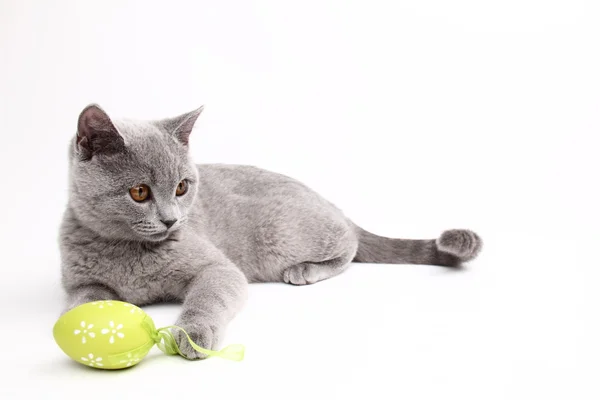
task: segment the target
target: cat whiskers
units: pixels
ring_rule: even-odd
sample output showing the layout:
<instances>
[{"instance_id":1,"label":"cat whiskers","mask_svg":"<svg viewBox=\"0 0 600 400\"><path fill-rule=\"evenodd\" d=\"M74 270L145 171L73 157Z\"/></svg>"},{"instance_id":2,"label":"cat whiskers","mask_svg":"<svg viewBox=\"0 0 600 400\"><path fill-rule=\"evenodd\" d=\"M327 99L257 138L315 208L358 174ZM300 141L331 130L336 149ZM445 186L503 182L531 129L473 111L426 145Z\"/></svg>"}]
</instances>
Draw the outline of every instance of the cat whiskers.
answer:
<instances>
[{"instance_id":1,"label":"cat whiskers","mask_svg":"<svg viewBox=\"0 0 600 400\"><path fill-rule=\"evenodd\" d=\"M166 232L166 229L154 223L147 221L140 221L140 222L132 224L132 228L135 232L144 236L158 234Z\"/></svg>"},{"instance_id":2,"label":"cat whiskers","mask_svg":"<svg viewBox=\"0 0 600 400\"><path fill-rule=\"evenodd\" d=\"M177 228L183 227L188 221L188 217L186 216L182 217L181 217L176 225Z\"/></svg>"}]
</instances>

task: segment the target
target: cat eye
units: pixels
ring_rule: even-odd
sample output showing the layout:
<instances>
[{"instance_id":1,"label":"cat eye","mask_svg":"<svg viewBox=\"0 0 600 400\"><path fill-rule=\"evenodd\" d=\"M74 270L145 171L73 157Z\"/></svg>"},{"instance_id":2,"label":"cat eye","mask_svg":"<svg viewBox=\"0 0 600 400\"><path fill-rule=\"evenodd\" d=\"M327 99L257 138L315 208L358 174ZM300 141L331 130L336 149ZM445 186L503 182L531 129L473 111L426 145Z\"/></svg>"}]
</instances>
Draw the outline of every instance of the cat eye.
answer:
<instances>
[{"instance_id":1,"label":"cat eye","mask_svg":"<svg viewBox=\"0 0 600 400\"><path fill-rule=\"evenodd\" d=\"M143 184L131 188L129 191L132 199L138 202L141 202L147 199L150 193L150 189L147 185Z\"/></svg>"},{"instance_id":2,"label":"cat eye","mask_svg":"<svg viewBox=\"0 0 600 400\"><path fill-rule=\"evenodd\" d=\"M181 196L186 193L188 188L188 184L186 180L182 180L178 185L176 190L176 194L177 196Z\"/></svg>"}]
</instances>

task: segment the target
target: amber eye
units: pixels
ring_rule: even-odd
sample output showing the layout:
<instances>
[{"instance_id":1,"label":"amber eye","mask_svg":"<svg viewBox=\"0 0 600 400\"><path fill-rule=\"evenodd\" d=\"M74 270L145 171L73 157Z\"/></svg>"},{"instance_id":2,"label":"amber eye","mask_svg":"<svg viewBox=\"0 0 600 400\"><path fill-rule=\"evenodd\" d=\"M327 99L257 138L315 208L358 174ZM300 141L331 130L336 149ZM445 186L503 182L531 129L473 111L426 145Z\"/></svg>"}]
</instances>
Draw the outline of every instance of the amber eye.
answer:
<instances>
[{"instance_id":1,"label":"amber eye","mask_svg":"<svg viewBox=\"0 0 600 400\"><path fill-rule=\"evenodd\" d=\"M147 185L143 184L141 184L130 189L129 191L131 196L135 201L140 202L141 202L147 199L150 193L150 189Z\"/></svg>"},{"instance_id":2,"label":"amber eye","mask_svg":"<svg viewBox=\"0 0 600 400\"><path fill-rule=\"evenodd\" d=\"M176 190L176 194L177 196L181 196L187 192L188 186L186 180L182 180L178 185Z\"/></svg>"}]
</instances>

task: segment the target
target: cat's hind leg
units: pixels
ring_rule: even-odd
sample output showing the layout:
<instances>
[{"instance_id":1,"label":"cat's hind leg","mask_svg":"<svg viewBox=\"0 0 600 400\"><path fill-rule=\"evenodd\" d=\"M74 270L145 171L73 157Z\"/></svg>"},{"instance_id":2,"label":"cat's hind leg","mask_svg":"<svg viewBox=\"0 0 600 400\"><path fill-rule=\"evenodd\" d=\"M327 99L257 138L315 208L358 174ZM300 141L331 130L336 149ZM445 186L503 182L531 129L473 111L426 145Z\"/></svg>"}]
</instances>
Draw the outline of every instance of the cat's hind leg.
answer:
<instances>
[{"instance_id":1,"label":"cat's hind leg","mask_svg":"<svg viewBox=\"0 0 600 400\"><path fill-rule=\"evenodd\" d=\"M320 262L305 262L290 266L283 271L283 282L296 285L303 285L312 284L335 276L347 269L352 259L352 254L348 254L340 257Z\"/></svg>"},{"instance_id":2,"label":"cat's hind leg","mask_svg":"<svg viewBox=\"0 0 600 400\"><path fill-rule=\"evenodd\" d=\"M338 275L348 268L356 254L358 246L358 239L352 227L345 222L336 221L334 218L313 228L314 234L308 236L304 242L308 244L303 247L311 250L281 270L283 282L295 285L303 285L312 284Z\"/></svg>"}]
</instances>

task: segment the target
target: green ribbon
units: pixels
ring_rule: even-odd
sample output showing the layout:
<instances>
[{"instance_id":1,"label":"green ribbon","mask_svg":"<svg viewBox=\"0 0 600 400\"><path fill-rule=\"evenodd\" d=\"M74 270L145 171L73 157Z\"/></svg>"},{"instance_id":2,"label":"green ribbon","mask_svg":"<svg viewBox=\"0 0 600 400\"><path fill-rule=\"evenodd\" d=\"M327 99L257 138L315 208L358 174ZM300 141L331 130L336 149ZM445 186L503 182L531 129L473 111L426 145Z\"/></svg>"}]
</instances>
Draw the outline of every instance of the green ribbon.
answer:
<instances>
[{"instance_id":1,"label":"green ribbon","mask_svg":"<svg viewBox=\"0 0 600 400\"><path fill-rule=\"evenodd\" d=\"M244 357L245 349L243 345L239 344L232 344L218 351L203 348L194 343L188 334L183 328L176 326L169 326L157 329L156 331L158 336L155 341L160 350L169 355L178 354L185 358L190 359L180 351L180 350L170 329L176 329L183 332L189 343L195 350L208 356L214 356L235 361L241 361Z\"/></svg>"},{"instance_id":2,"label":"green ribbon","mask_svg":"<svg viewBox=\"0 0 600 400\"><path fill-rule=\"evenodd\" d=\"M145 354L156 344L159 349L164 353L168 355L179 355L187 359L191 359L182 353L179 348L171 330L175 329L183 332L189 343L195 350L208 356L209 358L213 356L235 361L239 361L243 360L245 352L245 347L240 344L232 344L218 351L203 348L194 343L186 331L182 328L178 326L169 326L156 329L154 322L148 315L141 322L142 327L148 332L152 340L135 349L122 353L107 357L112 360L120 360L126 355Z\"/></svg>"}]
</instances>

